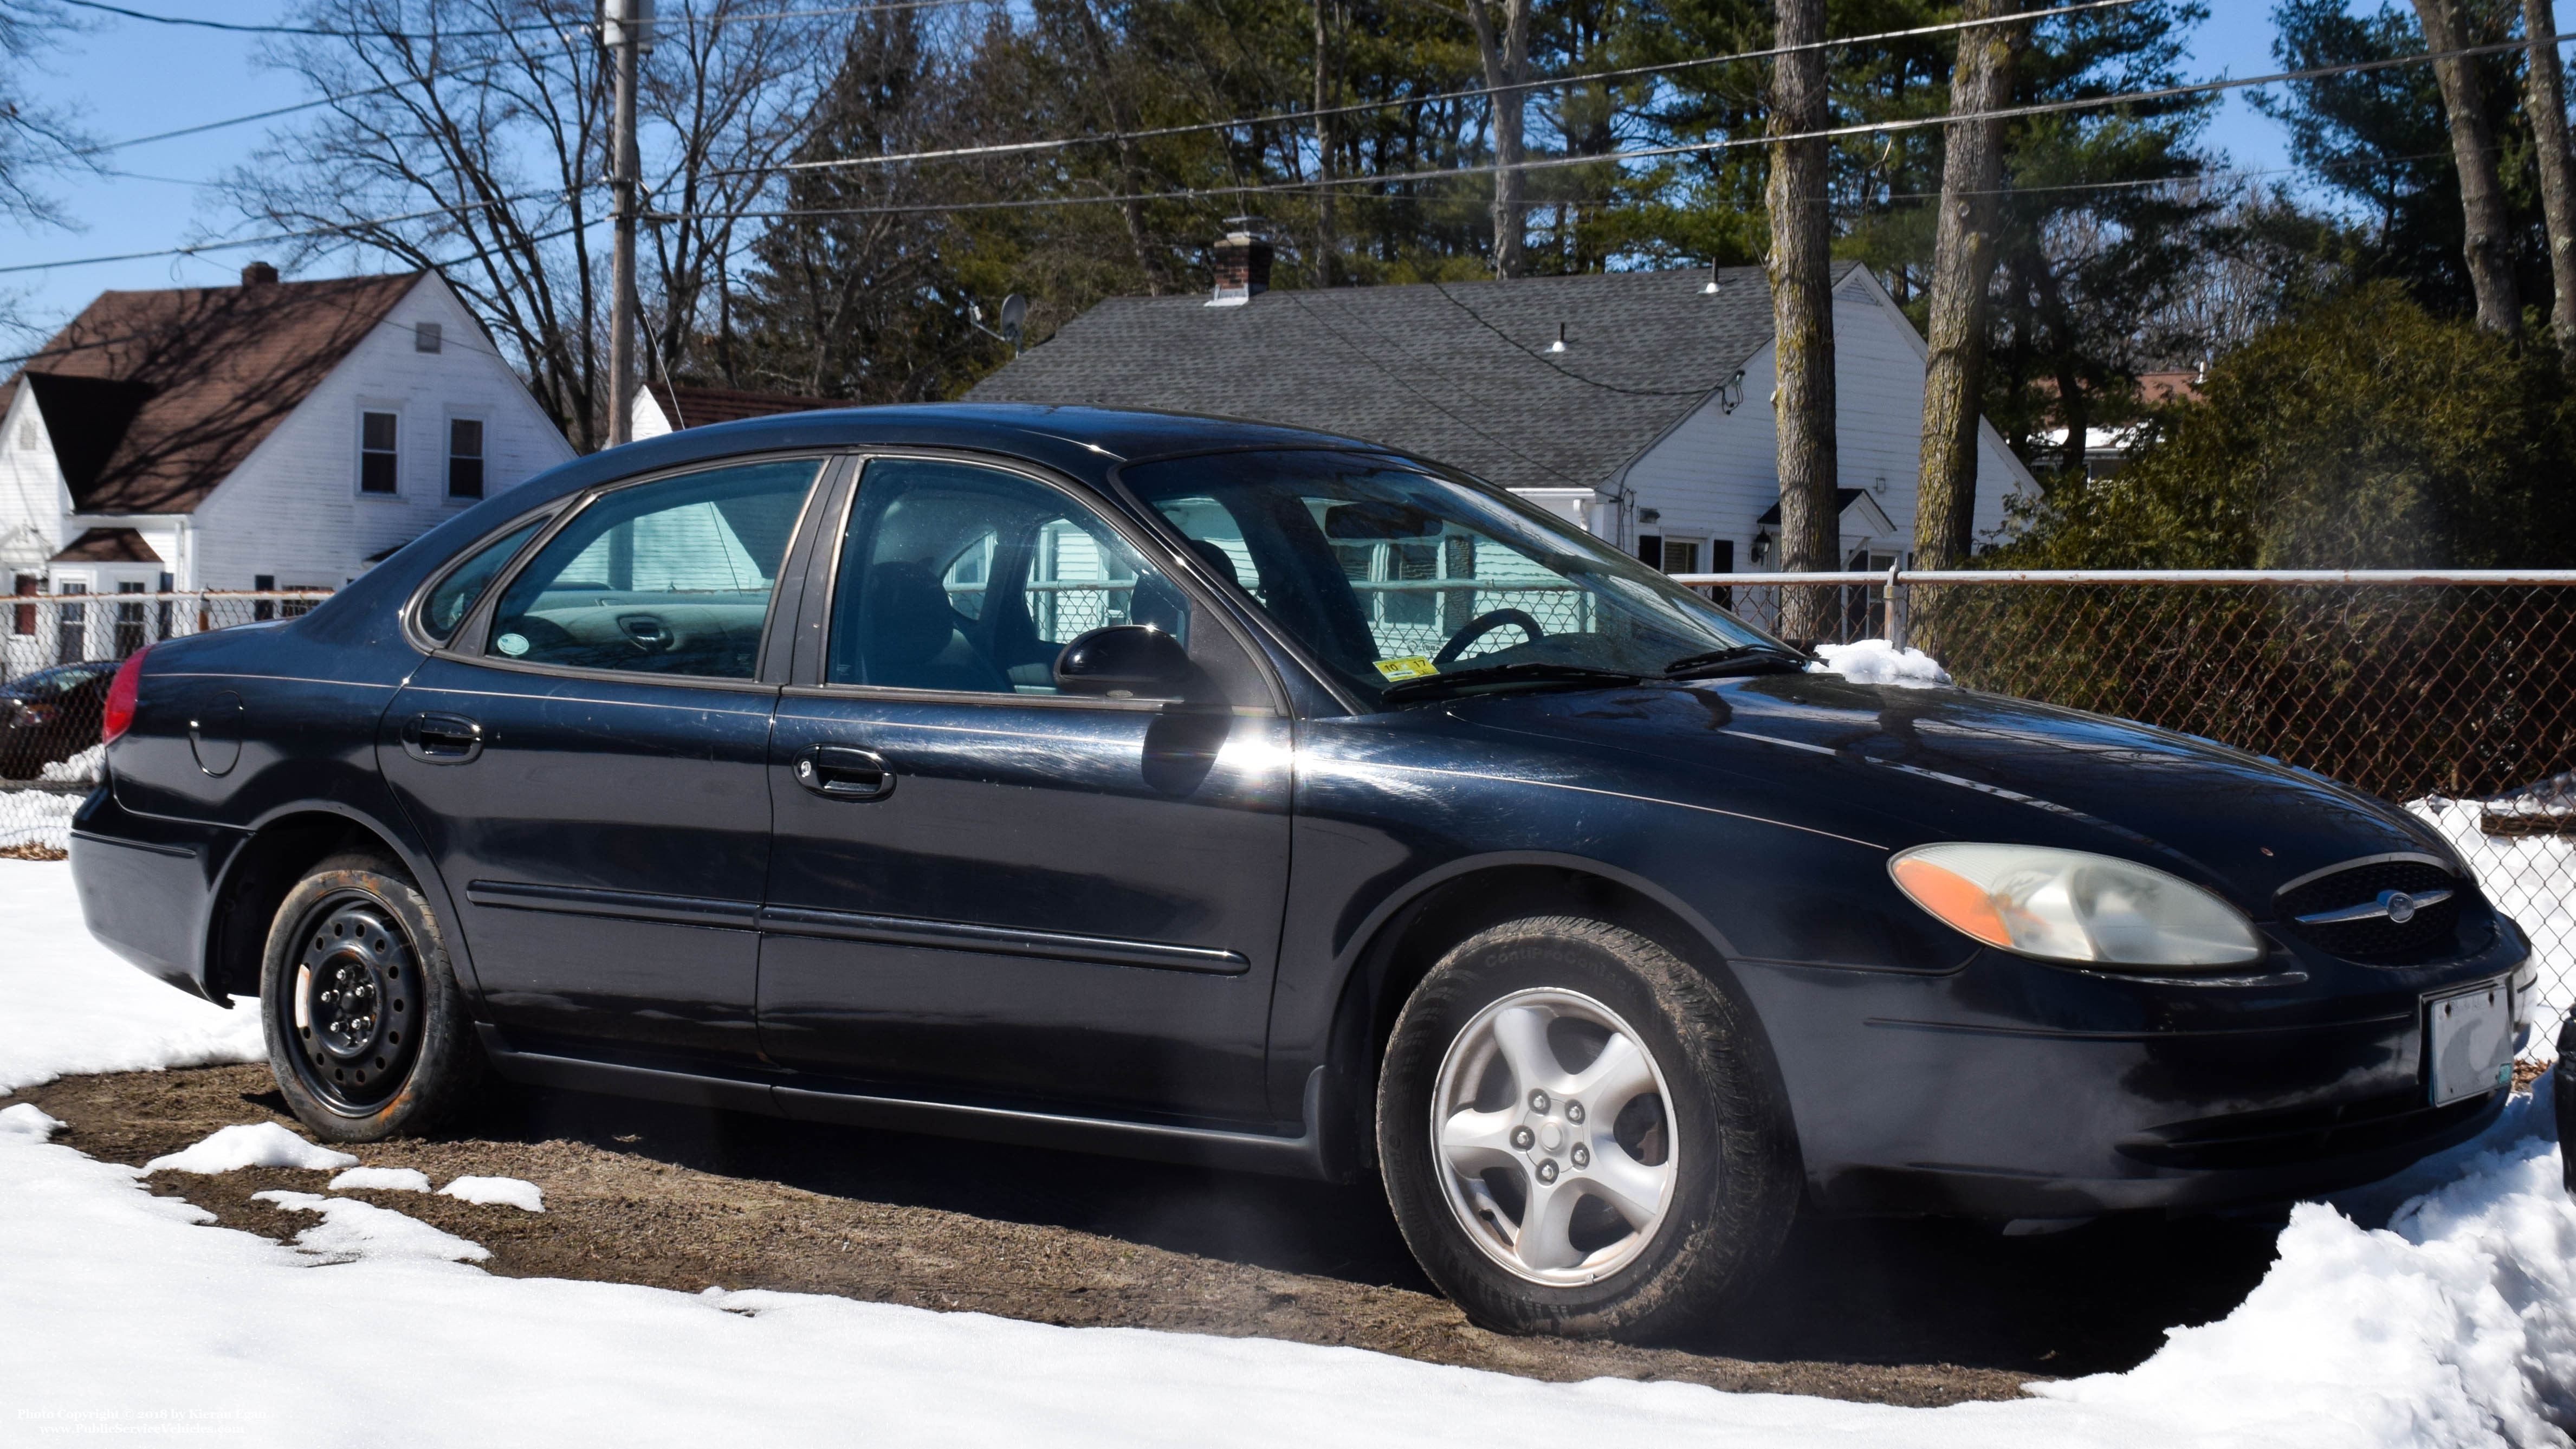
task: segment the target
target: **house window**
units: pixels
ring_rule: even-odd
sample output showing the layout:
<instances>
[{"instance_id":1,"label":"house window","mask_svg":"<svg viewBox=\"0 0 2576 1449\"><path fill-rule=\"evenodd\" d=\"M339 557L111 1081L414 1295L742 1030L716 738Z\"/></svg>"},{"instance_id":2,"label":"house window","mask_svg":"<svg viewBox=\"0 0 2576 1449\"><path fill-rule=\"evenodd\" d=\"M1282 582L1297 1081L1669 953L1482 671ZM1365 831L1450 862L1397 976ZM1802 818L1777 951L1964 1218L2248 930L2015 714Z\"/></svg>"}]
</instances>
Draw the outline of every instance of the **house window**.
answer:
<instances>
[{"instance_id":1,"label":"house window","mask_svg":"<svg viewBox=\"0 0 2576 1449\"><path fill-rule=\"evenodd\" d=\"M57 663L66 664L78 662L86 658L85 605L77 602L67 602L58 606ZM58 584L57 593L63 596L85 595L89 589L86 582L64 580Z\"/></svg>"},{"instance_id":2,"label":"house window","mask_svg":"<svg viewBox=\"0 0 2576 1449\"><path fill-rule=\"evenodd\" d=\"M260 599L253 602L253 621L265 621L275 618L275 600ZM262 574L254 576L253 586L254 592L263 593L274 591L276 587L275 576Z\"/></svg>"},{"instance_id":3,"label":"house window","mask_svg":"<svg viewBox=\"0 0 2576 1449\"><path fill-rule=\"evenodd\" d=\"M1662 545L1661 570L1669 574L1689 574L1699 572L1701 544L1695 540L1681 540L1666 538Z\"/></svg>"},{"instance_id":4,"label":"house window","mask_svg":"<svg viewBox=\"0 0 2576 1449\"><path fill-rule=\"evenodd\" d=\"M21 636L32 636L37 633L38 605L22 602L13 606L12 633ZM40 575L17 574L14 581L14 596L25 599L40 595L42 591L42 580Z\"/></svg>"},{"instance_id":5,"label":"house window","mask_svg":"<svg viewBox=\"0 0 2576 1449\"><path fill-rule=\"evenodd\" d=\"M435 322L420 322L415 325L415 351L419 353L436 354L442 351L442 325Z\"/></svg>"},{"instance_id":6,"label":"house window","mask_svg":"<svg viewBox=\"0 0 2576 1449\"><path fill-rule=\"evenodd\" d=\"M362 415L359 489L365 494L394 495L397 491L397 462L398 416L390 412L365 411Z\"/></svg>"},{"instance_id":7,"label":"house window","mask_svg":"<svg viewBox=\"0 0 2576 1449\"><path fill-rule=\"evenodd\" d=\"M448 419L447 478L447 496L458 499L478 499L484 497L484 423L478 419L461 417Z\"/></svg>"},{"instance_id":8,"label":"house window","mask_svg":"<svg viewBox=\"0 0 2576 1449\"><path fill-rule=\"evenodd\" d=\"M19 437L19 445L22 450L33 452L38 450L40 445L38 427L32 419L22 421Z\"/></svg>"},{"instance_id":9,"label":"house window","mask_svg":"<svg viewBox=\"0 0 2576 1449\"><path fill-rule=\"evenodd\" d=\"M122 659L140 651L146 644L145 630L146 610L140 601L116 605L114 640L116 657ZM117 583L116 590L119 594L143 594L148 587L141 581L125 581Z\"/></svg>"}]
</instances>

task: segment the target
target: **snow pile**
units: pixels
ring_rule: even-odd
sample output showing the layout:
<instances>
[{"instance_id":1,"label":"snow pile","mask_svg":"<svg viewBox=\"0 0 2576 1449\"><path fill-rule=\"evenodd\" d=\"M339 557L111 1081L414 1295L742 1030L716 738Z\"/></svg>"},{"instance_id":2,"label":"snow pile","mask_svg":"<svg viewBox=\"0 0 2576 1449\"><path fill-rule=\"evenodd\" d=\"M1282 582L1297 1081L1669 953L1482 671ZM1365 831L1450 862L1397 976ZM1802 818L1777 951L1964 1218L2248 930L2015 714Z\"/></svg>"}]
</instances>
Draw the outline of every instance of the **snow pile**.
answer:
<instances>
[{"instance_id":1,"label":"snow pile","mask_svg":"<svg viewBox=\"0 0 2576 1449\"><path fill-rule=\"evenodd\" d=\"M259 1015L255 1008L220 1009L153 979L94 941L82 921L67 862L0 861L0 1092L15 1091L66 1075L266 1060ZM29 798L68 799L17 795L9 808Z\"/></svg>"},{"instance_id":2,"label":"snow pile","mask_svg":"<svg viewBox=\"0 0 2576 1449\"><path fill-rule=\"evenodd\" d=\"M534 1213L544 1213L542 1191L536 1184L517 1178L477 1176L458 1177L440 1190L440 1194L477 1205L509 1205Z\"/></svg>"},{"instance_id":3,"label":"snow pile","mask_svg":"<svg viewBox=\"0 0 2576 1449\"><path fill-rule=\"evenodd\" d=\"M295 1247L308 1255L339 1263L371 1259L408 1259L444 1262L485 1260L490 1250L400 1212L353 1199L282 1190L268 1190L252 1194L255 1200L271 1202L287 1211L320 1213L325 1221L298 1234Z\"/></svg>"},{"instance_id":4,"label":"snow pile","mask_svg":"<svg viewBox=\"0 0 2576 1449\"><path fill-rule=\"evenodd\" d=\"M32 845L60 851L68 847L70 822L80 803L80 797L64 793L21 789L0 789L0 848Z\"/></svg>"},{"instance_id":5,"label":"snow pile","mask_svg":"<svg viewBox=\"0 0 2576 1449\"><path fill-rule=\"evenodd\" d=\"M1884 639L1868 639L1849 644L1822 644L1814 647L1823 664L1809 667L1814 671L1838 673L1854 683L1926 688L1952 684L1952 678L1929 656L1914 648L1897 649Z\"/></svg>"},{"instance_id":6,"label":"snow pile","mask_svg":"<svg viewBox=\"0 0 2576 1449\"><path fill-rule=\"evenodd\" d=\"M2406 808L2439 830L2474 873L2484 896L2521 926L2531 942L2539 974L2539 1000L2548 1009L2535 1015L2535 1038L2530 1051L2544 1059L2553 1054L2557 1022L2576 999L2576 836L2489 836L2480 827L2482 804L2434 797L2410 802Z\"/></svg>"},{"instance_id":7,"label":"snow pile","mask_svg":"<svg viewBox=\"0 0 2576 1449\"><path fill-rule=\"evenodd\" d=\"M180 1152L153 1159L144 1165L145 1173L168 1170L201 1174L214 1174L254 1167L322 1170L357 1166L359 1158L313 1144L276 1122L226 1126Z\"/></svg>"},{"instance_id":8,"label":"snow pile","mask_svg":"<svg viewBox=\"0 0 2576 1449\"><path fill-rule=\"evenodd\" d=\"M2440 1188L2399 1205L2386 1229L2372 1232L2323 1203L2300 1203L2279 1242L2279 1258L2245 1303L2222 1322L2171 1331L2164 1350L2132 1372L2037 1386L2035 1392L2065 1402L2153 1414L2184 1438L2306 1425L2352 1443L2566 1445L2576 1420L2576 1204L2563 1189L2544 1081L2470 1150L2463 1170Z\"/></svg>"},{"instance_id":9,"label":"snow pile","mask_svg":"<svg viewBox=\"0 0 2576 1449\"><path fill-rule=\"evenodd\" d=\"M50 762L42 766L39 778L45 782L68 783L94 783L102 778L104 762L105 744L92 746L62 761Z\"/></svg>"},{"instance_id":10,"label":"snow pile","mask_svg":"<svg viewBox=\"0 0 2576 1449\"><path fill-rule=\"evenodd\" d=\"M329 1181L327 1186L330 1191L359 1190L401 1191L427 1194L430 1190L430 1182L427 1176L417 1169L362 1166L343 1171Z\"/></svg>"},{"instance_id":11,"label":"snow pile","mask_svg":"<svg viewBox=\"0 0 2576 1449\"><path fill-rule=\"evenodd\" d=\"M31 1103L19 1103L0 1110L0 1134L11 1134L39 1142L48 1141L52 1134L63 1129L67 1124L52 1117Z\"/></svg>"}]
</instances>

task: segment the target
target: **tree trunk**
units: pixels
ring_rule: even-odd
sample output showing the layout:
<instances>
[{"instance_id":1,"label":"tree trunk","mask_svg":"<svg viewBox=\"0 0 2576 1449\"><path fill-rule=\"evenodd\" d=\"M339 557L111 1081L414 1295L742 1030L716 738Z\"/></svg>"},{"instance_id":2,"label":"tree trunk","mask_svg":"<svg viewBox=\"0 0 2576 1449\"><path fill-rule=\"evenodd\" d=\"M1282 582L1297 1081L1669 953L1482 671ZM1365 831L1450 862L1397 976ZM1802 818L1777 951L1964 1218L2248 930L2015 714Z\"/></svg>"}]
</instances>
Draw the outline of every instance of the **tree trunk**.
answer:
<instances>
[{"instance_id":1,"label":"tree trunk","mask_svg":"<svg viewBox=\"0 0 2576 1449\"><path fill-rule=\"evenodd\" d=\"M1830 570L1839 563L1835 374L1830 265L1829 142L1821 138L1772 142L1766 199L1772 238L1768 269L1775 311L1777 472L1780 486L1782 568L1794 571ZM1821 130L1827 121L1826 54L1819 48L1782 55L1775 62L1770 130L1775 137ZM1781 631L1792 641L1815 642L1826 635L1833 602L1818 588L1783 589ZM1810 44L1824 39L1825 0L1777 0L1777 45Z\"/></svg>"},{"instance_id":2,"label":"tree trunk","mask_svg":"<svg viewBox=\"0 0 2576 1449\"><path fill-rule=\"evenodd\" d=\"M2520 306L2509 262L2510 226L2505 209L2492 135L2486 120L2473 57L2454 57L2433 62L2448 121L2466 225L2464 257L2476 299L2477 325L2484 330L2509 337L2520 333ZM2464 30L2455 0L2412 0L2429 49L2436 54L2464 48Z\"/></svg>"},{"instance_id":3,"label":"tree trunk","mask_svg":"<svg viewBox=\"0 0 2576 1449\"><path fill-rule=\"evenodd\" d=\"M2522 0L2524 27L2529 41L2525 101L2533 133L2554 290L2552 329L2561 354L2563 370L2576 377L2576 158L2571 158L2562 70L2556 42L2547 38L2556 34L2553 0Z\"/></svg>"},{"instance_id":4,"label":"tree trunk","mask_svg":"<svg viewBox=\"0 0 2576 1449\"><path fill-rule=\"evenodd\" d=\"M1335 95L1328 15L1329 0L1313 0L1315 141L1317 149L1318 203L1314 283L1319 288L1333 285L1335 249L1334 166L1330 109Z\"/></svg>"},{"instance_id":5,"label":"tree trunk","mask_svg":"<svg viewBox=\"0 0 2576 1449\"><path fill-rule=\"evenodd\" d=\"M1930 571L1964 566L1973 546L1978 424L1985 358L1985 319L1992 269L2004 123L1998 119L1954 120L1946 131L1942 198L1928 299L1928 345L1912 566ZM1952 78L1950 113L1953 118L1984 116L2009 102L2022 27L1992 26L1962 32ZM1938 590L1917 588L1910 599L1909 644L1940 656ZM2017 10L2019 0L1966 0L1962 19L1987 19Z\"/></svg>"},{"instance_id":6,"label":"tree trunk","mask_svg":"<svg viewBox=\"0 0 2576 1449\"><path fill-rule=\"evenodd\" d=\"M1532 0L1468 0L1468 13L1477 38L1486 84L1494 93L1489 97L1495 166L1493 211L1495 272L1499 278L1518 278L1525 270L1526 177L1522 170L1531 30Z\"/></svg>"}]
</instances>

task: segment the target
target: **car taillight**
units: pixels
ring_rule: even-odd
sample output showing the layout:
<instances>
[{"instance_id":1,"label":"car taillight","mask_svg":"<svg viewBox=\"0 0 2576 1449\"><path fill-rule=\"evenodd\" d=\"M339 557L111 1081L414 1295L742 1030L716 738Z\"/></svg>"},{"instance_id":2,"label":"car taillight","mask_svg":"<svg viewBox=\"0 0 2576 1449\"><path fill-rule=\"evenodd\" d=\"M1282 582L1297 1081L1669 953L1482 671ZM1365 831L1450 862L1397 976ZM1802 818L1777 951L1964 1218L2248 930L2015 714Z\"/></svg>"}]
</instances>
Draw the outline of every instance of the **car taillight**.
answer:
<instances>
[{"instance_id":1,"label":"car taillight","mask_svg":"<svg viewBox=\"0 0 2576 1449\"><path fill-rule=\"evenodd\" d=\"M133 721L137 700L140 671L147 649L138 651L124 660L114 678L104 704L102 718L102 744L111 743L127 732Z\"/></svg>"}]
</instances>

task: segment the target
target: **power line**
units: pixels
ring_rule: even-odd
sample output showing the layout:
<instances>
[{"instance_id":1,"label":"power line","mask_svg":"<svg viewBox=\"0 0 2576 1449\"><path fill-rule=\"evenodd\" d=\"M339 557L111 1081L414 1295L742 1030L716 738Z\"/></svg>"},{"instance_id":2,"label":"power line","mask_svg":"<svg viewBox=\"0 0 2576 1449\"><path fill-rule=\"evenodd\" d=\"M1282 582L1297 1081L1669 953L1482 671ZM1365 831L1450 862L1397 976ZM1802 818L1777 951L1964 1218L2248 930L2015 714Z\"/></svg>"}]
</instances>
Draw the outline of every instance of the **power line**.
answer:
<instances>
[{"instance_id":1,"label":"power line","mask_svg":"<svg viewBox=\"0 0 2576 1449\"><path fill-rule=\"evenodd\" d=\"M1716 153L1804 140L1849 138L1942 127L1974 120L2008 120L2220 93L2231 90L2528 49L2533 44L2562 44L2576 37L2575 31L2532 40L2520 40L2270 74L2000 108L1977 113L1860 122L1780 136L1731 137L1582 155L1543 156L1511 164L1485 163L1271 183L1246 183L1111 195L834 208L789 208L721 213L739 219L918 214L923 212L1025 209L1164 201L1184 202L1269 194L1323 194L1323 189L1463 178L1505 171L1537 171ZM864 163L917 159L946 159L944 153L856 159ZM660 216L662 220L707 219L716 213L683 213ZM1125 133L1100 139L1127 139L1143 133Z\"/></svg>"},{"instance_id":2,"label":"power line","mask_svg":"<svg viewBox=\"0 0 2576 1449\"><path fill-rule=\"evenodd\" d=\"M150 13L96 0L59 0L63 4L153 24L241 34L297 36L319 38L435 41L444 39L483 38L545 32L591 34L597 29L595 22L569 24L538 22L522 25L425 32L230 22ZM681 19L728 24L770 20L814 18L945 7L977 3L983 0L882 0L878 3L814 9L698 16L683 11Z\"/></svg>"},{"instance_id":3,"label":"power line","mask_svg":"<svg viewBox=\"0 0 2576 1449\"><path fill-rule=\"evenodd\" d=\"M245 238L211 241L183 246L59 261L0 265L0 275L50 270L66 267L181 256L320 237L343 236L363 228L380 227L506 205L520 201L568 198L568 192L529 192L382 217L368 218L308 229Z\"/></svg>"},{"instance_id":4,"label":"power line","mask_svg":"<svg viewBox=\"0 0 2576 1449\"><path fill-rule=\"evenodd\" d=\"M758 172L786 172L886 165L905 161L1024 154L1083 145L1142 140L1285 123L1307 123L1318 119L1642 76L1777 57L1809 50L1831 49L2025 22L2133 5L2141 0L2083 0L2079 3L2048 10L1931 25L1721 55L1391 99L1130 131L854 158L835 158L715 172L719 175Z\"/></svg>"}]
</instances>

